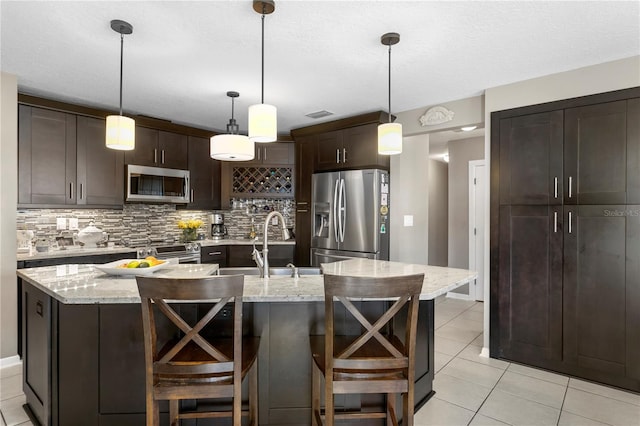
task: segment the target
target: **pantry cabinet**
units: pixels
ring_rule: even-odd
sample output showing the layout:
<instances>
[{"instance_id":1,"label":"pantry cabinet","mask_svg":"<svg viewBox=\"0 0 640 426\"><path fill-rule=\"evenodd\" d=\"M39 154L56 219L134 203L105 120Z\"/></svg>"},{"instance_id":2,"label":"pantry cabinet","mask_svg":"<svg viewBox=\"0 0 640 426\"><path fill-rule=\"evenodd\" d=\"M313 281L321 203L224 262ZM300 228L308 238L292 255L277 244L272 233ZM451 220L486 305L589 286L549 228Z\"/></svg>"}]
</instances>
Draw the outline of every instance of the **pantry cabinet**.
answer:
<instances>
[{"instance_id":1,"label":"pantry cabinet","mask_svg":"<svg viewBox=\"0 0 640 426\"><path fill-rule=\"evenodd\" d=\"M640 273L640 203L637 198L640 185L640 87L626 90L492 113L491 158L491 210L499 214L491 214L491 303L490 348L491 356L540 367L640 392Z\"/></svg>"},{"instance_id":2,"label":"pantry cabinet","mask_svg":"<svg viewBox=\"0 0 640 426\"><path fill-rule=\"evenodd\" d=\"M220 161L211 159L209 139L190 136L188 138L188 168L190 172L190 201L186 208L193 209L212 210L221 208L221 165Z\"/></svg>"}]
</instances>

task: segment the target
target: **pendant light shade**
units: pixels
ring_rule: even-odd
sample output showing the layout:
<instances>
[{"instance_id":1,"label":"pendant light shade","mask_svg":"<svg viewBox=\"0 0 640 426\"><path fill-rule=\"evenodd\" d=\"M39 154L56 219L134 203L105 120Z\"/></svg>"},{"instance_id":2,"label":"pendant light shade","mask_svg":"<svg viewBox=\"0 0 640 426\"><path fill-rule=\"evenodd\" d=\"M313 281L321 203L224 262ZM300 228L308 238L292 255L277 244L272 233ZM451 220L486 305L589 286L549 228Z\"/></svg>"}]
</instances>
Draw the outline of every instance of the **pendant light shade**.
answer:
<instances>
[{"instance_id":1,"label":"pendant light shade","mask_svg":"<svg viewBox=\"0 0 640 426\"><path fill-rule=\"evenodd\" d=\"M391 105L391 46L396 44L400 41L400 37L398 33L386 33L381 38L381 43L389 47L388 50L389 63L388 74L388 84L389 122L378 126L378 153L384 155L394 155L402 153L402 124L392 122Z\"/></svg>"},{"instance_id":2,"label":"pendant light shade","mask_svg":"<svg viewBox=\"0 0 640 426\"><path fill-rule=\"evenodd\" d=\"M122 116L122 88L123 66L123 40L125 34L130 34L134 31L132 25L122 20L112 20L110 23L112 29L121 35L120 74L120 102L119 106L120 114L107 116L106 121L106 134L105 143L107 148L119 150L133 150L135 147L135 121L128 117Z\"/></svg>"},{"instance_id":3,"label":"pendant light shade","mask_svg":"<svg viewBox=\"0 0 640 426\"><path fill-rule=\"evenodd\" d=\"M253 0L253 9L262 15L262 46L261 95L261 103L250 106L248 114L248 130L249 138L256 142L272 142L277 140L277 107L264 103L264 29L265 15L273 13L275 9L275 3L271 0Z\"/></svg>"},{"instance_id":4,"label":"pendant light shade","mask_svg":"<svg viewBox=\"0 0 640 426\"><path fill-rule=\"evenodd\" d=\"M255 153L255 145L253 141L246 136L238 134L238 126L234 117L234 99L239 97L239 92L229 91L226 95L232 99L232 116L227 126L227 134L222 134L211 137L210 142L210 154L213 159L225 161L244 161L253 160Z\"/></svg>"}]
</instances>

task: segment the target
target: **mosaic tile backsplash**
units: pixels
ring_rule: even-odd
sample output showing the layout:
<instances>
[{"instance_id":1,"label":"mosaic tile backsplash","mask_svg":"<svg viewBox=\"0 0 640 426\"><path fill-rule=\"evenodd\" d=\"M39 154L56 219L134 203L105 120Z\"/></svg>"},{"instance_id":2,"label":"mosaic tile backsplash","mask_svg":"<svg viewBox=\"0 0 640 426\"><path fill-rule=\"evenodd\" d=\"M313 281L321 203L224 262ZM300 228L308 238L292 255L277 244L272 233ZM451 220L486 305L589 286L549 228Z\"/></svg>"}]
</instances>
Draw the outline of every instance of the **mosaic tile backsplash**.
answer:
<instances>
[{"instance_id":1,"label":"mosaic tile backsplash","mask_svg":"<svg viewBox=\"0 0 640 426\"><path fill-rule=\"evenodd\" d=\"M199 219L205 223L197 232L204 234L205 238L210 238L211 222L210 217L212 213L223 213L229 239L248 238L253 223L258 237L262 239L265 218L270 211L276 210L284 214L286 226L295 229L294 199L231 199L231 210L213 211L177 210L174 204L125 204L122 210L106 209L22 209L17 211L17 229L33 230L37 239L46 238L53 242L62 231L57 230L57 219L64 218L68 227L70 218L78 219L78 230L88 226L91 220L99 228L108 233L110 242L123 246L136 247L163 243L170 244L180 240L182 232L177 225L178 220ZM282 240L280 226L269 225L268 236L270 240Z\"/></svg>"}]
</instances>

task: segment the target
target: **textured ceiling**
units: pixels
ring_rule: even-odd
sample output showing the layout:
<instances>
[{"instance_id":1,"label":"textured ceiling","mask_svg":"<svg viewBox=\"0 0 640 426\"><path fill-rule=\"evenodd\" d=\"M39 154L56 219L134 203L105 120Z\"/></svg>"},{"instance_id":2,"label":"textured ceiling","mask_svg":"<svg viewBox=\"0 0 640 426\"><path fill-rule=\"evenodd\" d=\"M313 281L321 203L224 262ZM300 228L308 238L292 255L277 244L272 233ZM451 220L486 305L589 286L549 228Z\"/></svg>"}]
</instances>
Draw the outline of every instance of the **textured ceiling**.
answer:
<instances>
[{"instance_id":1,"label":"textured ceiling","mask_svg":"<svg viewBox=\"0 0 640 426\"><path fill-rule=\"evenodd\" d=\"M392 49L392 111L397 112L477 95L487 88L640 54L640 1L566 2L520 1L507 2L349 1L277 1L275 12L265 18L265 102L278 106L279 133L285 133L292 128L387 108L387 49L379 43L382 33L399 31L402 41ZM1 69L17 75L20 92L109 109L118 109L119 37L109 26L110 19L123 19L133 24L134 34L124 37L124 113L146 115L211 129L224 129L232 109L225 93L230 90L241 92L236 104L236 120L246 131L247 107L260 101L260 15L253 11L251 1L75 1L0 1L1 27ZM320 120L308 119L305 114L324 109L336 114Z\"/></svg>"}]
</instances>

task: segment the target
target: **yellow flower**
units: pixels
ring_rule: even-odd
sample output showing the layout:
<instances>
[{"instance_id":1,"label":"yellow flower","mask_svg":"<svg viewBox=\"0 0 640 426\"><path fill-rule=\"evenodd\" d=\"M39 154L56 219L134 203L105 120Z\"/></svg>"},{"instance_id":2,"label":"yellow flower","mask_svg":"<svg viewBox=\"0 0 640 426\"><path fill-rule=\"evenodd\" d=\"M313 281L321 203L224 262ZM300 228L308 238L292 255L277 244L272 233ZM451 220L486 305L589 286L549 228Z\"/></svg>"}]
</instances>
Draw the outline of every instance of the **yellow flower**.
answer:
<instances>
[{"instance_id":1,"label":"yellow flower","mask_svg":"<svg viewBox=\"0 0 640 426\"><path fill-rule=\"evenodd\" d=\"M179 229L196 229L202 226L203 225L203 221L199 219L190 219L188 220L179 220L177 224Z\"/></svg>"}]
</instances>

